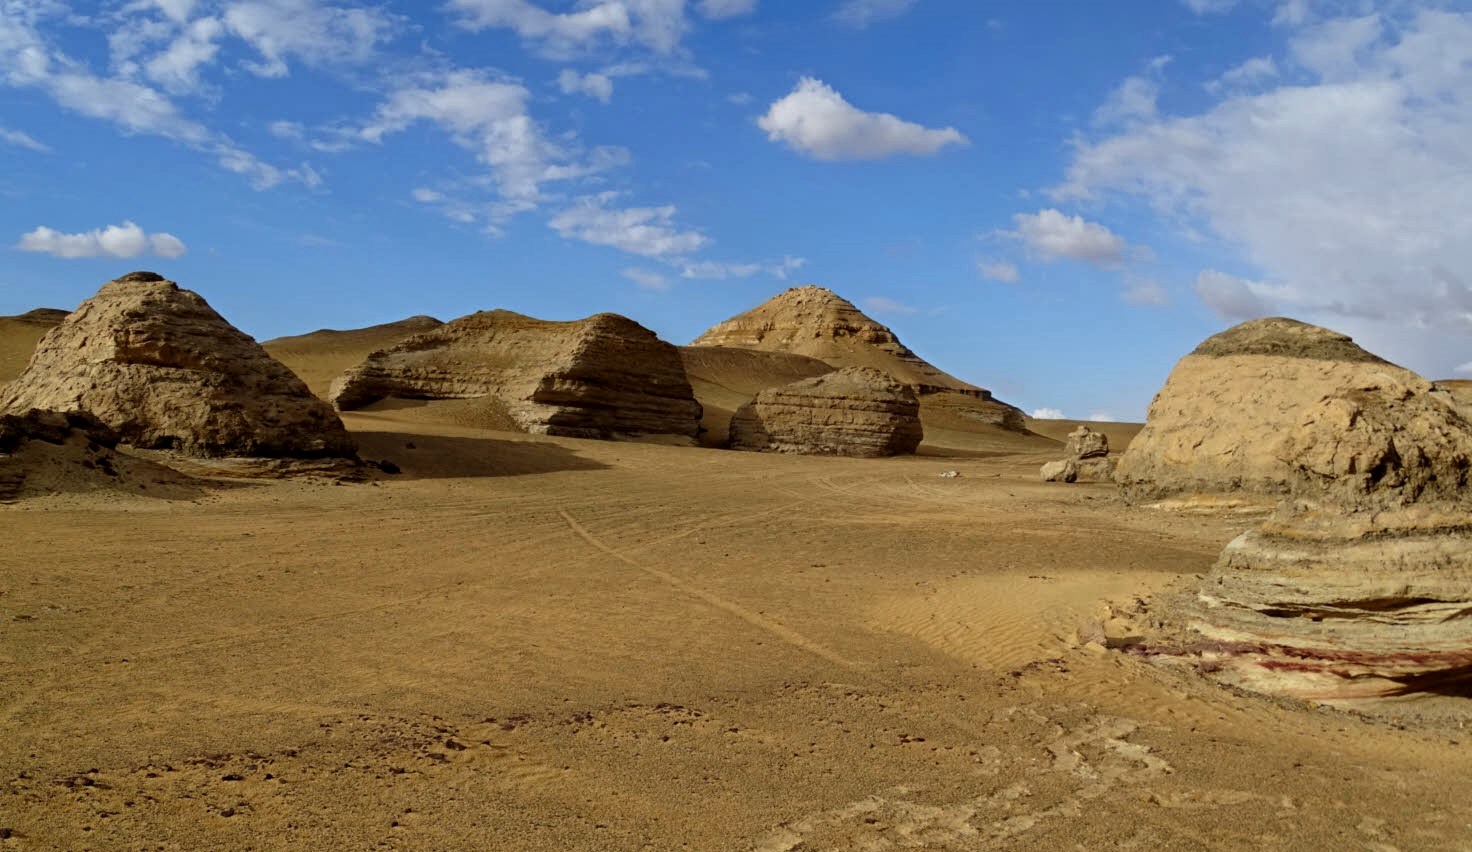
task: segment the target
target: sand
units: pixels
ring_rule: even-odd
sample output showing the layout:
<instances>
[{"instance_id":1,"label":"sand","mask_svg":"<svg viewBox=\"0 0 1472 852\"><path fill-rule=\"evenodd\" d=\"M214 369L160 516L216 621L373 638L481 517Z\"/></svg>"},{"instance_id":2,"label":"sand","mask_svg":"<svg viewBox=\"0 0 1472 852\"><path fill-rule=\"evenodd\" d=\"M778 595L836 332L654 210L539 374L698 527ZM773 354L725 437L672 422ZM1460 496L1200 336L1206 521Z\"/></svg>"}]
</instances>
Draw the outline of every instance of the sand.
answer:
<instances>
[{"instance_id":1,"label":"sand","mask_svg":"<svg viewBox=\"0 0 1472 852\"><path fill-rule=\"evenodd\" d=\"M363 485L257 481L186 497L64 495L0 508L0 849L504 849L508 850L1265 849L1467 849L1472 810L1469 735L1455 723L1400 723L1247 696L1084 640L1123 637L1142 623L1127 611L1192 588L1226 542L1255 520L1126 508L1111 485L1043 485L1035 472L1058 448L1046 438L946 430L916 457L879 460L816 458L534 437L438 422L418 407L347 414L365 457L393 459L405 472Z\"/></svg>"}]
</instances>

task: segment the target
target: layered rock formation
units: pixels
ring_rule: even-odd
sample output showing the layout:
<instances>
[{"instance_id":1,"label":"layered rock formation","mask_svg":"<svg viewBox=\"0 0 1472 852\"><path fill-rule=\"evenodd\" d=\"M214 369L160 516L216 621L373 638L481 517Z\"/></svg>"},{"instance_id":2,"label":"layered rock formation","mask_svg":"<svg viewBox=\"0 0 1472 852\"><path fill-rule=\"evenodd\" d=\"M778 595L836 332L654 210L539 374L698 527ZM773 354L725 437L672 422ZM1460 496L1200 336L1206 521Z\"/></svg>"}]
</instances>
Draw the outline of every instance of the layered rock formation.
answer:
<instances>
[{"instance_id":1,"label":"layered rock formation","mask_svg":"<svg viewBox=\"0 0 1472 852\"><path fill-rule=\"evenodd\" d=\"M1065 459L1044 464L1040 471L1042 481L1072 483L1077 481L1090 482L1111 481L1116 468L1116 459L1110 456L1107 436L1084 425L1080 425L1067 436L1065 447Z\"/></svg>"},{"instance_id":2,"label":"layered rock formation","mask_svg":"<svg viewBox=\"0 0 1472 852\"><path fill-rule=\"evenodd\" d=\"M1147 470L1174 488L1252 491L1285 497L1269 522L1231 542L1201 586L1195 628L1212 642L1202 651L1220 677L1244 687L1329 703L1423 692L1472 692L1472 425L1445 393L1413 373L1386 363L1332 332L1286 320L1261 320L1210 339L1179 367L1153 407L1147 456L1135 459L1138 438L1119 467L1122 482ZM1231 434L1206 434L1184 417L1188 413ZM1162 435L1165 427L1189 430L1186 436Z\"/></svg>"},{"instance_id":3,"label":"layered rock formation","mask_svg":"<svg viewBox=\"0 0 1472 852\"><path fill-rule=\"evenodd\" d=\"M21 412L33 408L89 412L117 432L123 442L142 448L175 450L195 456L352 457L355 446L335 413L287 369L213 310L200 296L150 272L137 272L108 283L42 338L24 371L0 396L0 412Z\"/></svg>"},{"instance_id":4,"label":"layered rock formation","mask_svg":"<svg viewBox=\"0 0 1472 852\"><path fill-rule=\"evenodd\" d=\"M957 379L932 366L906 347L890 329L870 318L850 302L827 289L815 286L794 287L749 311L715 325L693 341L691 347L721 347L791 353L818 359L836 368L869 367L883 371L908 386L926 401L932 401L948 415L1016 431L1026 430L1022 412L993 398L990 392Z\"/></svg>"},{"instance_id":5,"label":"layered rock formation","mask_svg":"<svg viewBox=\"0 0 1472 852\"><path fill-rule=\"evenodd\" d=\"M575 437L608 438L621 436L662 435L694 440L701 414L676 348L632 320L608 313L570 322L543 321L501 310L471 314L374 353L334 382L329 396L341 410L352 410L389 398L429 400L474 399L502 411L511 423L528 432Z\"/></svg>"},{"instance_id":6,"label":"layered rock formation","mask_svg":"<svg viewBox=\"0 0 1472 852\"><path fill-rule=\"evenodd\" d=\"M830 373L835 368L820 360L796 354L721 347L705 347L685 346L678 349L695 397L702 407L700 442L706 446L728 447L730 420L735 411L763 390Z\"/></svg>"},{"instance_id":7,"label":"layered rock formation","mask_svg":"<svg viewBox=\"0 0 1472 852\"><path fill-rule=\"evenodd\" d=\"M1366 352L1342 334L1289 319L1271 318L1249 321L1210 338L1177 364L1150 407L1145 426L1120 459L1116 479L1128 499L1139 501L1179 498L1245 497L1270 503L1290 493L1290 480L1297 453L1284 441L1315 442L1327 447L1342 424L1321 408L1322 401L1351 389L1402 388L1413 394L1430 395L1434 388L1417 375Z\"/></svg>"},{"instance_id":8,"label":"layered rock formation","mask_svg":"<svg viewBox=\"0 0 1472 852\"><path fill-rule=\"evenodd\" d=\"M911 388L874 368L853 367L761 392L732 416L730 427L730 446L734 449L774 452L874 457L913 453L923 438L918 402Z\"/></svg>"}]
</instances>

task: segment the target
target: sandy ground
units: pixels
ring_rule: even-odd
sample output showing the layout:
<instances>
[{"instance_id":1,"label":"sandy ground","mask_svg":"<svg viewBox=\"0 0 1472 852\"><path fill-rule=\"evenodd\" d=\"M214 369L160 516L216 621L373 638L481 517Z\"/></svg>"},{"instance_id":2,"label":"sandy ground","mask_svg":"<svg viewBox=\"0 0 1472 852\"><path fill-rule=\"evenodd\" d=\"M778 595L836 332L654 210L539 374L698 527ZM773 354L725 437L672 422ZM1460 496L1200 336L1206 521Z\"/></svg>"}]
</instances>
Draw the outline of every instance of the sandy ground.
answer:
<instances>
[{"instance_id":1,"label":"sandy ground","mask_svg":"<svg viewBox=\"0 0 1472 852\"><path fill-rule=\"evenodd\" d=\"M1472 746L1456 725L1411 726L1274 703L1078 641L1131 601L1189 587L1246 521L1124 508L1109 485L1043 486L1035 473L1056 443L981 441L960 456L863 461L539 438L427 423L417 410L348 415L368 457L394 459L405 474L362 485L256 481L183 499L53 496L0 509L0 849L867 850L906 849L1472 849Z\"/></svg>"}]
</instances>

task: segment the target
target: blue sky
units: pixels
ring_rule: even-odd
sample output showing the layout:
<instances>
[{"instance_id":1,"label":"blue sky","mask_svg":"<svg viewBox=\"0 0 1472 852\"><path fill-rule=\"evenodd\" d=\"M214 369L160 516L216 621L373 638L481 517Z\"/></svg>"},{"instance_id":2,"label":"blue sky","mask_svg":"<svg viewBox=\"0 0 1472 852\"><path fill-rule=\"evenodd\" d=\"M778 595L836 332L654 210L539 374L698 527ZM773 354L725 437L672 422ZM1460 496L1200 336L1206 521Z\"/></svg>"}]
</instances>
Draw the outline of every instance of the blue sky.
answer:
<instances>
[{"instance_id":1,"label":"blue sky","mask_svg":"<svg viewBox=\"0 0 1472 852\"><path fill-rule=\"evenodd\" d=\"M1435 378L1472 373L1472 7L1468 3L1332 0L1121 0L1117 3L959 0L457 0L427 3L332 0L122 0L98 3L0 0L0 315L42 306L72 307L112 276L152 268L201 293L238 326L262 339L324 327L350 328L427 312L445 319L497 306L558 320L608 310L630 315L676 344L795 283L828 285L890 325L926 359L1031 411L1138 419L1174 361L1206 336L1244 318L1283 313L1346 331L1375 351Z\"/></svg>"}]
</instances>

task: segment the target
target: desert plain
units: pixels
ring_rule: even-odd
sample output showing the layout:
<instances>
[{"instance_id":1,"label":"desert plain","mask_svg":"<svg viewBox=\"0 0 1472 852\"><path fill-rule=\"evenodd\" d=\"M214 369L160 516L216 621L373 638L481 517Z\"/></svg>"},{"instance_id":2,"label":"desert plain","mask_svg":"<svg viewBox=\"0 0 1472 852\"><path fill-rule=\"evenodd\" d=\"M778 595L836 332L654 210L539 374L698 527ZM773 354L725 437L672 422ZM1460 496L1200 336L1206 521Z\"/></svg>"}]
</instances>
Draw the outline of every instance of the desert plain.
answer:
<instances>
[{"instance_id":1,"label":"desert plain","mask_svg":"<svg viewBox=\"0 0 1472 852\"><path fill-rule=\"evenodd\" d=\"M930 412L919 453L882 460L751 453L655 442L581 440L486 428L459 401L392 401L341 414L364 459L391 460L398 471L356 480L222 476L218 467L177 463L188 479L132 477L128 489L63 490L0 506L0 849L964 850L969 849L1472 849L1472 753L1458 696L1405 697L1387 708L1337 709L1243 692L1126 649L1142 636L1171 631L1171 599L1192 594L1227 542L1262 520L1251 513L1170 511L1126 505L1113 483L1044 484L1037 473L1077 423L1029 420L1024 432ZM379 342L315 344L309 335L273 350L316 390ZM1093 424L1122 450L1139 424Z\"/></svg>"}]
</instances>

